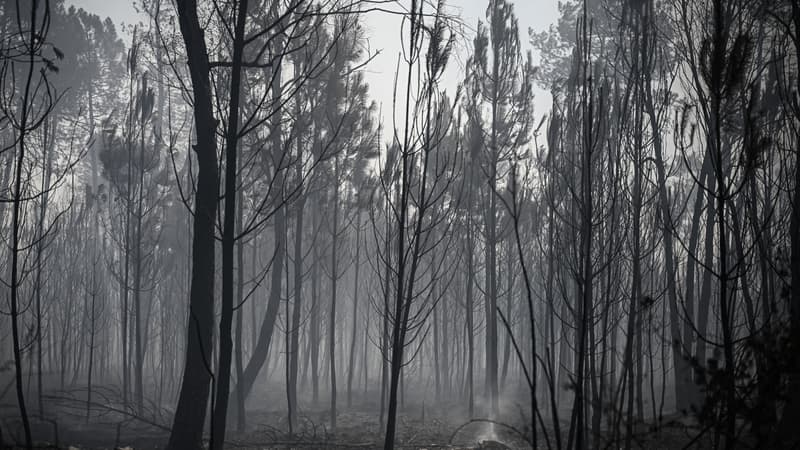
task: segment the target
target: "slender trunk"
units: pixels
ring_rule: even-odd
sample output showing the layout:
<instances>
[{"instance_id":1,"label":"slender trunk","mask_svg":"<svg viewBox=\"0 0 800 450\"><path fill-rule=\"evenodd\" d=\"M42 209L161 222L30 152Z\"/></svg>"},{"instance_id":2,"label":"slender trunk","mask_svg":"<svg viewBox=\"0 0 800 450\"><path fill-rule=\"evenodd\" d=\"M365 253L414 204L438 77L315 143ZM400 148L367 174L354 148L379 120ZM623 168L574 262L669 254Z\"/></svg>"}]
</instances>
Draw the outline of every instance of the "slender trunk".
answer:
<instances>
[{"instance_id":1,"label":"slender trunk","mask_svg":"<svg viewBox=\"0 0 800 450\"><path fill-rule=\"evenodd\" d=\"M380 413L380 425L383 429L386 405L389 370L389 360L388 356L389 346L389 330L391 271L391 243L390 206L387 198L385 209L385 223L386 225L384 247L384 258L386 262L384 265L383 286L383 300L382 323L381 346L381 370Z\"/></svg>"},{"instance_id":2,"label":"slender trunk","mask_svg":"<svg viewBox=\"0 0 800 450\"><path fill-rule=\"evenodd\" d=\"M328 333L330 380L330 419L332 429L336 430L336 418L337 414L336 409L337 396L336 375L335 344L336 311L337 295L337 284L339 275L338 270L338 236L339 232L338 228L339 200L339 162L338 155L334 157L334 176L333 199L332 238L331 261L331 298L330 315L328 319Z\"/></svg>"},{"instance_id":3,"label":"slender trunk","mask_svg":"<svg viewBox=\"0 0 800 450\"><path fill-rule=\"evenodd\" d=\"M474 252L472 226L472 220L470 215L467 226L467 240L466 244L467 250L467 272L466 295L466 305L465 309L467 333L467 365L468 411L470 420L474 417L474 343L473 305L474 261Z\"/></svg>"},{"instance_id":4,"label":"slender trunk","mask_svg":"<svg viewBox=\"0 0 800 450\"><path fill-rule=\"evenodd\" d=\"M434 307L432 316L433 324L433 344L434 364L433 368L435 377L435 397L437 401L440 400L440 363L439 350L440 346L439 333L439 312L438 307ZM432 289L435 289L434 270L431 265L430 270ZM435 258L435 255L432 260Z\"/></svg>"},{"instance_id":5,"label":"slender trunk","mask_svg":"<svg viewBox=\"0 0 800 450\"><path fill-rule=\"evenodd\" d=\"M513 245L510 239L508 241L506 252L506 269L507 273L506 278L507 287L506 298L506 317L513 317L512 314L514 291L513 260ZM510 356L511 344L509 335L504 339L503 360L502 369L500 379L500 385L505 386Z\"/></svg>"},{"instance_id":6,"label":"slender trunk","mask_svg":"<svg viewBox=\"0 0 800 450\"><path fill-rule=\"evenodd\" d=\"M639 377L634 374L634 344L641 333L638 327L638 315L641 296L641 281L639 229L639 212L641 208L640 183L640 167L635 165L633 208L632 215L634 222L633 241L633 262L632 285L629 306L627 326L627 334L624 367L628 390L627 395L627 406L625 448L629 450L632 444L634 415L634 401L637 393L635 388ZM636 359L640 360L641 356L638 352Z\"/></svg>"},{"instance_id":7,"label":"slender trunk","mask_svg":"<svg viewBox=\"0 0 800 450\"><path fill-rule=\"evenodd\" d=\"M634 96L637 101L634 112L634 146L632 207L631 214L633 222L632 237L633 244L632 259L631 290L628 315L625 364L625 369L627 376L628 387L625 448L630 450L633 437L634 400L638 398L639 411L641 411L641 334L639 314L642 302L641 279L641 231L642 193L642 157L643 145L642 136L643 130L642 107L638 93L638 83ZM638 78L639 58L635 58L634 75ZM636 345L636 357L634 358L634 345ZM636 368L636 373L634 373L634 363Z\"/></svg>"},{"instance_id":8,"label":"slender trunk","mask_svg":"<svg viewBox=\"0 0 800 450\"><path fill-rule=\"evenodd\" d=\"M130 274L132 206L133 162L133 144L135 120L134 115L134 74L131 73L129 83L128 128L126 141L127 157L126 183L123 226L124 230L124 254L122 264L123 277L121 284L122 294L121 317L122 325L121 329L123 386L123 405L128 406L130 387L130 340L129 319Z\"/></svg>"},{"instance_id":9,"label":"slender trunk","mask_svg":"<svg viewBox=\"0 0 800 450\"><path fill-rule=\"evenodd\" d=\"M311 305L309 331L310 358L312 385L312 400L315 405L319 402L319 348L320 344L319 327L319 287L320 277L318 247L316 238L312 243L314 255L312 259L311 276ZM319 223L317 209L316 207L312 207L312 228L316 231ZM312 197L314 206L319 204L316 197Z\"/></svg>"},{"instance_id":10,"label":"slender trunk","mask_svg":"<svg viewBox=\"0 0 800 450\"><path fill-rule=\"evenodd\" d=\"M230 90L230 99L225 147L225 156L224 221L222 233L222 292L221 313L219 327L219 356L217 370L217 383L212 422L211 446L212 450L222 450L226 431L227 413L230 390L230 371L233 344L231 336L234 294L234 252L236 223L237 153L242 56L244 47L244 31L247 13L248 0L239 0L234 35L232 68Z\"/></svg>"},{"instance_id":11,"label":"slender trunk","mask_svg":"<svg viewBox=\"0 0 800 450\"><path fill-rule=\"evenodd\" d=\"M368 390L368 380L369 382L368 373L369 360L368 356L369 334L369 330L368 326L369 322L369 309L365 313L367 316L365 322L365 328L363 334L364 338L363 343L362 374L363 374L363 391L365 397Z\"/></svg>"},{"instance_id":12,"label":"slender trunk","mask_svg":"<svg viewBox=\"0 0 800 450\"><path fill-rule=\"evenodd\" d=\"M96 291L97 287L95 274L92 274L92 292L90 296L91 300L90 310L89 345L89 352L87 378L87 393L86 416L86 421L88 424L90 417L90 409L92 401L92 382L94 357L95 327L95 311ZM93 262L93 270L96 270L96 261Z\"/></svg>"},{"instance_id":13,"label":"slender trunk","mask_svg":"<svg viewBox=\"0 0 800 450\"><path fill-rule=\"evenodd\" d=\"M37 0L32 0L31 12L29 49L24 93L21 102L21 120L19 124L18 150L15 165L12 210L12 232L10 298L10 310L12 329L12 338L17 400L24 431L26 448L31 449L32 444L31 430L25 402L22 372L22 361L19 331L19 315L18 306L20 274L19 268L20 239L22 196L22 177L28 133L31 92L35 61L36 33L36 19L39 5ZM21 28L20 33L25 34Z\"/></svg>"},{"instance_id":14,"label":"slender trunk","mask_svg":"<svg viewBox=\"0 0 800 450\"><path fill-rule=\"evenodd\" d=\"M353 292L353 304L352 327L351 343L349 357L347 387L347 402L348 408L352 406L352 388L354 373L355 355L357 346L358 312L359 286L360 252L361 242L360 233L361 223L360 212L356 210L356 224L355 229L356 251L354 264L355 268ZM364 356L366 359L366 352Z\"/></svg>"},{"instance_id":15,"label":"slender trunk","mask_svg":"<svg viewBox=\"0 0 800 450\"><path fill-rule=\"evenodd\" d=\"M53 125L45 134L46 140L43 146L45 153L43 156L45 163L44 175L42 185L42 196L39 213L39 221L37 225L35 299L36 317L36 353L37 375L37 394L39 414L44 415L43 399L42 395L43 391L43 359L42 336L42 307L41 303L43 262L42 259L44 248L44 222L46 218L48 206L53 157L52 146L52 141L55 137L56 124L55 126L55 119Z\"/></svg>"},{"instance_id":16,"label":"slender trunk","mask_svg":"<svg viewBox=\"0 0 800 450\"><path fill-rule=\"evenodd\" d=\"M240 238L237 243L236 267L237 271L236 279L237 283L236 292L236 328L234 338L234 346L235 350L234 359L237 383L235 387L236 399L237 432L242 433L246 430L246 420L245 403L243 387L238 381L242 379L243 371L243 330L244 286L244 241ZM243 189L239 189L237 193L237 208L238 214L236 222L236 235L241 234L243 217ZM237 162L241 171L241 158L237 158ZM255 247L252 252L255 254Z\"/></svg>"},{"instance_id":17,"label":"slender trunk","mask_svg":"<svg viewBox=\"0 0 800 450\"><path fill-rule=\"evenodd\" d=\"M287 251L287 244L285 240L287 224L287 218L286 205L280 195L281 187L274 199L274 228L275 250L272 266L269 297L265 314L253 351L244 371L242 379L237 381L236 389L240 389L239 383L246 399L252 389L256 379L267 359L275 324L279 310L282 290L282 270ZM274 65L271 77L272 102L276 109L272 111L273 123L273 131L271 135L271 141L272 153L263 152L264 164L265 168L275 163L274 172L274 185L280 187L284 185L285 158L282 137L280 132L282 116L280 107L283 94L281 61L280 57ZM276 52L283 50L282 37L276 37L273 45Z\"/></svg>"},{"instance_id":18,"label":"slender trunk","mask_svg":"<svg viewBox=\"0 0 800 450\"><path fill-rule=\"evenodd\" d=\"M448 337L447 310L447 303L445 300L446 292L440 288L439 292L435 296L437 304L441 306L442 350L442 364L441 368L443 373L443 389L447 398L449 398L449 361L450 353L449 351L450 345Z\"/></svg>"},{"instance_id":19,"label":"slender trunk","mask_svg":"<svg viewBox=\"0 0 800 450\"><path fill-rule=\"evenodd\" d=\"M290 265L288 255L285 259L284 270L284 275L286 280L284 296L284 324L285 324L283 336L284 341L283 345L284 365L284 379L287 398L287 418L290 419L288 425L288 431L290 436L294 434L294 423L290 420L294 410L289 402L289 399L292 385L291 374L291 368L293 356L291 350L291 327L292 315L290 312L290 304L289 299L290 295ZM289 236L288 225L284 238L288 248Z\"/></svg>"},{"instance_id":20,"label":"slender trunk","mask_svg":"<svg viewBox=\"0 0 800 450\"><path fill-rule=\"evenodd\" d=\"M142 228L144 205L144 174L145 130L145 113L143 107L140 125L140 143L138 167L138 191L136 221L135 254L134 283L134 321L135 331L134 335L135 343L135 401L138 414L142 416L144 407L143 367L144 359L142 337L141 306L142 290L141 286L142 278ZM143 101L147 94L146 83L146 78L143 78L143 84L141 96Z\"/></svg>"},{"instance_id":21,"label":"slender trunk","mask_svg":"<svg viewBox=\"0 0 800 450\"><path fill-rule=\"evenodd\" d=\"M414 71L415 47L420 31L419 15L422 8L418 12L418 0L411 0L411 7L409 37L410 51L406 74L405 123L401 154L401 170L399 183L396 183L396 189L399 199L395 206L399 211L397 223L396 252L397 264L396 268L395 303L391 339L391 357L388 410L384 446L385 450L393 450L396 430L396 421L398 397L398 390L404 358L405 336L407 329L410 306L409 302L413 295L413 284L416 266L418 262L419 233L422 217L421 213L417 214L417 230L413 236L415 248L411 257L411 266L408 274L406 273L408 259L406 243L407 238L406 229L410 211L411 182L414 163L412 159L410 139L411 113L411 85ZM426 164L421 171L422 196L418 198L419 204L424 204L424 193L426 169ZM427 112L430 117L430 91L429 91ZM409 281L407 288L406 283L407 277Z\"/></svg>"},{"instance_id":22,"label":"slender trunk","mask_svg":"<svg viewBox=\"0 0 800 450\"><path fill-rule=\"evenodd\" d=\"M719 272L719 296L720 318L723 341L724 364L725 414L724 419L725 449L730 450L734 448L736 440L736 388L734 374L734 356L732 326L733 311L728 297L728 242L726 220L726 210L729 194L726 179L727 175L725 167L728 158L722 142L722 95L721 91L712 87L711 97L710 139L708 149L714 151L715 190L714 194L717 205L716 209L718 230ZM723 58L725 41L724 36L723 10L724 6L721 0L715 0L713 5L715 17L714 30L714 47L712 59Z\"/></svg>"},{"instance_id":23,"label":"slender trunk","mask_svg":"<svg viewBox=\"0 0 800 450\"><path fill-rule=\"evenodd\" d=\"M297 380L299 357L300 314L302 306L303 261L302 244L304 221L305 192L300 192L295 208L296 219L295 223L294 260L294 300L291 324L291 334L289 378L288 383L288 413L290 435L297 420ZM303 159L302 136L303 123L298 123L297 128L296 142L297 158L295 177L298 183L302 182L302 167ZM296 102L296 117L300 120L301 114L299 107L299 102ZM295 70L299 72L299 63L295 63Z\"/></svg>"},{"instance_id":24,"label":"slender trunk","mask_svg":"<svg viewBox=\"0 0 800 450\"><path fill-rule=\"evenodd\" d=\"M94 352L94 347L96 328L95 306L97 294L99 289L97 277L97 268L99 256L97 252L97 241L99 238L99 216L101 209L99 203L101 199L98 192L98 186L97 153L94 147L91 152L92 184L91 194L93 197L91 203L95 209L92 213L91 250L92 269L91 278L91 293L90 324L89 331L90 335L87 383L86 422L89 423L92 399ZM90 140L94 137L94 113L92 97L92 89L90 86L89 93ZM38 381L41 382L41 375ZM41 386L40 388L40 398L41 396ZM42 222L44 218L42 215Z\"/></svg>"},{"instance_id":25,"label":"slender trunk","mask_svg":"<svg viewBox=\"0 0 800 450\"><path fill-rule=\"evenodd\" d=\"M680 327L681 312L679 311L673 238L673 224L670 201L667 191L666 169L663 154L663 143L659 119L655 106L652 83L652 71L643 67L645 107L649 120L653 142L654 160L656 168L661 234L663 245L667 295L670 314L670 335L672 344L672 358L675 369L675 391L676 405L679 411L687 409L691 394L690 390L693 385L691 378L691 368L685 356L691 349L691 335L688 331L689 324L687 320L682 337ZM648 2L642 24L643 42L641 60L646 62L651 59L649 54L651 43L650 35L651 31L653 8L652 3ZM691 284L687 282L686 307L689 314L693 314Z\"/></svg>"},{"instance_id":26,"label":"slender trunk","mask_svg":"<svg viewBox=\"0 0 800 450\"><path fill-rule=\"evenodd\" d=\"M498 411L498 392L497 375L498 369L497 346L497 254L496 250L497 238L496 213L497 209L496 202L496 160L490 170L492 171L489 182L490 191L488 192L489 200L487 227L486 284L487 293L486 320L486 380L490 402L490 418L496 418ZM493 136L496 135L496 125L493 125ZM492 150L496 152L496 147L493 139Z\"/></svg>"},{"instance_id":27,"label":"slender trunk","mask_svg":"<svg viewBox=\"0 0 800 450\"><path fill-rule=\"evenodd\" d=\"M593 80L589 75L590 67L587 7L585 0L583 5L582 40L583 49L582 76L583 82L581 92L582 147L581 158L581 181L580 186L581 204L580 251L581 263L579 283L580 301L578 307L577 330L578 336L575 393L570 438L575 434L575 449L582 450L586 447L585 436L585 411L584 396L585 368L587 349L587 341L590 313L593 303L593 268L592 263L593 233L592 160L594 144L593 138L594 130Z\"/></svg>"}]
</instances>

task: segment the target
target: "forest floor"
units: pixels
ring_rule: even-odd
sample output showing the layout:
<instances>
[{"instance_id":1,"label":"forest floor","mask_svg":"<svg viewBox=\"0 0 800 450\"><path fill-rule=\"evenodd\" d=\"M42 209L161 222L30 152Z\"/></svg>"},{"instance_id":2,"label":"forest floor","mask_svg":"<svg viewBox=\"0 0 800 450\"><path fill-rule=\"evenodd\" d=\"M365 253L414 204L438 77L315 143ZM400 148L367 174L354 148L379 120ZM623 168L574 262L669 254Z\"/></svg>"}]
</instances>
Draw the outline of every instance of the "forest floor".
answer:
<instances>
[{"instance_id":1,"label":"forest floor","mask_svg":"<svg viewBox=\"0 0 800 450\"><path fill-rule=\"evenodd\" d=\"M346 394L341 392L335 432L330 427L329 411L322 396L316 408L306 404L302 411L294 434L289 436L285 406L278 390L269 395L259 392L248 405L247 432L229 431L226 437L226 449L377 449L383 447L383 435L379 417L380 406L375 400L376 395L364 394L354 395L351 407L347 406ZM54 392L46 397L44 416L32 414L33 436L39 448L100 449L128 448L133 449L163 449L168 439L171 412L148 408L140 415L119 406L112 390L96 389L92 402L87 408L85 391L77 390ZM460 398L450 401L428 401L421 397L407 400L399 414L395 449L520 449L531 448L521 435L530 431L517 404L501 413L495 424L481 419L469 420ZM634 440L634 448L658 450L680 449L693 440L695 428L674 424L663 428L657 433L642 429ZM22 427L14 413L16 405L0 404L2 442L20 442ZM552 427L548 425L549 446L540 429L537 449L556 448ZM706 439L697 442L690 448L708 448ZM480 417L482 402L476 400L476 417ZM235 430L236 423L233 417L228 424L229 430ZM562 423L562 433L566 434L568 423ZM38 410L34 404L29 409Z\"/></svg>"}]
</instances>

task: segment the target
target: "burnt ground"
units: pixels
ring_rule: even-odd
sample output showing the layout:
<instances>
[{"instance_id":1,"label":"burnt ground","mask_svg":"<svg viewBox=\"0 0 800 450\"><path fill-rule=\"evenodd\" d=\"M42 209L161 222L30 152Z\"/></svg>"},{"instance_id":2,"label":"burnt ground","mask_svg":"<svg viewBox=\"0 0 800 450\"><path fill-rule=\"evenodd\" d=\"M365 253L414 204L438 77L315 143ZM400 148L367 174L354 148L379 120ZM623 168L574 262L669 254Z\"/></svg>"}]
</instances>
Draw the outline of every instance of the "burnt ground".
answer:
<instances>
[{"instance_id":1,"label":"burnt ground","mask_svg":"<svg viewBox=\"0 0 800 450\"><path fill-rule=\"evenodd\" d=\"M33 434L39 448L110 449L127 447L133 449L163 449L167 441L171 412L151 405L140 414L121 406L115 391L99 388L94 394L94 399L87 410L85 390L53 391L46 396L45 415L32 414ZM300 422L294 435L289 435L282 390L257 393L248 404L248 427L246 432L229 431L226 440L226 449L370 449L383 447L383 435L379 420L379 405L370 393L354 395L352 405L347 408L346 393L341 393L336 431L330 428L327 396L321 396L319 405L301 402ZM399 415L396 445L397 449L522 449L531 447L521 435L528 433L529 429L518 405L507 407L494 424L480 419L469 421L462 401L431 401L428 405L419 398L407 399ZM656 432L646 425L638 427L633 448L654 449L679 449L690 443L697 434L697 428L683 421L673 421ZM21 442L22 428L16 413L16 404L5 403L0 406L3 418L0 423L4 448L15 448L8 442ZM550 447L539 429L538 449L557 448L550 421L548 434ZM694 448L707 448L711 443L707 436L695 442ZM562 415L562 431L566 445L567 417L567 410ZM479 399L476 403L476 417L481 417L482 404ZM229 419L229 430L236 430L235 419Z\"/></svg>"}]
</instances>

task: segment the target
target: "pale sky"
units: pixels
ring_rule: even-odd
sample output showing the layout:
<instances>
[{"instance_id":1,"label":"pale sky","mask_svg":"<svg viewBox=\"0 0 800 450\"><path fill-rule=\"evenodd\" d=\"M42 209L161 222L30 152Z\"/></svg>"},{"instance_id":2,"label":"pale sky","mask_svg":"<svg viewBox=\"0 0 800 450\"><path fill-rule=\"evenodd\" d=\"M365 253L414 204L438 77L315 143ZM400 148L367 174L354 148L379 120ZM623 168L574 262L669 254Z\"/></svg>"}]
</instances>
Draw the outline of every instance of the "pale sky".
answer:
<instances>
[{"instance_id":1,"label":"pale sky","mask_svg":"<svg viewBox=\"0 0 800 450\"><path fill-rule=\"evenodd\" d=\"M369 13L362 22L367 32L371 52L380 49L381 53L366 67L366 76L372 98L383 104L383 117L386 127L391 126L391 107L394 76L400 45L400 19L396 16L383 13ZM458 54L451 58L443 81L448 90L454 91L457 83L462 79L464 72L464 64L471 51L471 42L479 19L485 21L485 13L488 0L448 0L447 5L451 12L460 15L465 26L468 40L459 43ZM558 19L557 0L511 0L515 7L515 12L519 21L520 39L524 51L530 48L527 29L532 28L536 31L545 30ZM111 17L121 32L120 23L131 23L137 21L135 11L130 0L68 0L66 1L102 17ZM547 111L550 105L549 93L537 88L535 106L537 119ZM534 61L538 57L534 53Z\"/></svg>"}]
</instances>

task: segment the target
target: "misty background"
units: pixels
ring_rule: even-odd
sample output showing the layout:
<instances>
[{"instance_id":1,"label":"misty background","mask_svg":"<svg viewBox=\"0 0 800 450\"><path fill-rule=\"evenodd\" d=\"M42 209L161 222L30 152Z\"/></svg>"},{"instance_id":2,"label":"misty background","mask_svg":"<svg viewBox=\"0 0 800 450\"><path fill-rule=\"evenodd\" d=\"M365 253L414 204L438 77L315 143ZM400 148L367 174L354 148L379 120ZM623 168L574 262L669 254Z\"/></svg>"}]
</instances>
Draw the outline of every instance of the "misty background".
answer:
<instances>
[{"instance_id":1,"label":"misty background","mask_svg":"<svg viewBox=\"0 0 800 450\"><path fill-rule=\"evenodd\" d=\"M474 0L1 0L0 5L0 290L0 446L10 448L466 448L471 449L796 448L800 440L800 199L799 0Z\"/></svg>"}]
</instances>

